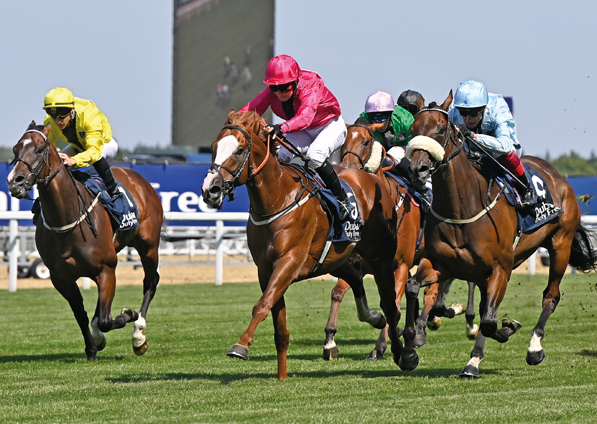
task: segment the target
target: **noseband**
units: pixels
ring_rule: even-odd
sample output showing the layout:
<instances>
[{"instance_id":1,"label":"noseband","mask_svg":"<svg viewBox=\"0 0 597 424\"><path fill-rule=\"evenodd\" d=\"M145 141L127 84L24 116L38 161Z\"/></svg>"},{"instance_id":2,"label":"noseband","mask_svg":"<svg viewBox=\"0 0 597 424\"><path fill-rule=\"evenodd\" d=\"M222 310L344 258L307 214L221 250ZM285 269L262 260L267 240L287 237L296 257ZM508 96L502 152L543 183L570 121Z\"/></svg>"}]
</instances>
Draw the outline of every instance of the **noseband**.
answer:
<instances>
[{"instance_id":1,"label":"noseband","mask_svg":"<svg viewBox=\"0 0 597 424\"><path fill-rule=\"evenodd\" d=\"M21 162L25 164L31 173L26 178L25 188L28 190L32 188L36 184L46 184L52 180L59 171L59 168L52 174L51 165L48 161L49 155L49 149L50 143L46 135L41 131L34 129L30 129L24 133L37 133L42 136L46 145L42 153L42 157L38 165L34 169L32 165L22 158L16 158L8 165L12 165ZM43 170L46 163L48 163L49 171L49 175L44 178L40 179L39 175ZM31 177L33 177L33 182Z\"/></svg>"},{"instance_id":2,"label":"noseband","mask_svg":"<svg viewBox=\"0 0 597 424\"><path fill-rule=\"evenodd\" d=\"M244 170L245 166L248 164L249 175L248 180L252 179L261 169L267 160L267 156L264 162L259 166L254 173L251 169L251 165L249 160L251 153L251 149L253 141L251 136L241 127L234 125L225 125L222 130L227 129L240 131L247 139L248 143L246 151L242 160L242 164L234 171L222 165L214 163L210 167L209 172L214 172L219 175L223 182L223 187L224 196L229 195L229 201L233 201L236 197L234 194L235 184ZM220 170L222 169L229 173L233 178L229 180L225 180ZM268 158L269 156L269 138L268 140Z\"/></svg>"},{"instance_id":3,"label":"noseband","mask_svg":"<svg viewBox=\"0 0 597 424\"><path fill-rule=\"evenodd\" d=\"M361 127L366 129L369 133L371 137L371 141L369 151L369 157L371 156L374 138L374 134L373 133L369 127L363 124L354 124L349 127ZM343 160L346 155L351 154L355 156L359 161L361 166L361 170L365 168L365 163L363 159L355 152L351 150L349 150L343 153L341 160Z\"/></svg>"},{"instance_id":4,"label":"noseband","mask_svg":"<svg viewBox=\"0 0 597 424\"><path fill-rule=\"evenodd\" d=\"M455 131L453 132L452 128L454 125L449 116L449 113L442 109L436 108L428 108L419 110L419 115L425 112L433 112L431 111L439 112L444 115L447 121L447 129L445 138L442 146L445 152L449 143L452 138L452 134L456 135L454 137L459 143L457 149L453 152L447 157L438 162L434 162L432 174L436 172L440 169L446 166L454 157L460 153L464 146L463 140L462 140Z\"/></svg>"}]
</instances>

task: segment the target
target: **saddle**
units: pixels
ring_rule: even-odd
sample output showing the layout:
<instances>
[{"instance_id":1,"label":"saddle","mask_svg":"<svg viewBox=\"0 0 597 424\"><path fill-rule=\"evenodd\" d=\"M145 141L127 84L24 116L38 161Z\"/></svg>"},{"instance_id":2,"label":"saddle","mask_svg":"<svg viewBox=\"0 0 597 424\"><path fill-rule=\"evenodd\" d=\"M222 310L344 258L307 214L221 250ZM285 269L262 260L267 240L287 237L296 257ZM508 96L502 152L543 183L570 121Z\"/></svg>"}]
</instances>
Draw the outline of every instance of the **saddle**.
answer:
<instances>
[{"instance_id":1,"label":"saddle","mask_svg":"<svg viewBox=\"0 0 597 424\"><path fill-rule=\"evenodd\" d=\"M364 224L358 204L355 197L354 192L348 183L341 179L340 182L347 195L347 201L353 205L353 212L347 216L345 220L341 220L340 215L340 207L337 200L330 190L326 188L324 183L318 175L310 169L299 164L293 163L285 163L284 166L288 166L293 168L304 175L311 183L315 189L313 194L320 202L324 211L326 211L330 225L330 229L327 236L327 240L334 242L358 242L361 238L361 226Z\"/></svg>"},{"instance_id":2,"label":"saddle","mask_svg":"<svg viewBox=\"0 0 597 424\"><path fill-rule=\"evenodd\" d=\"M524 165L524 171L531 186L537 197L537 202L531 206L521 207L521 197L518 191L513 177L502 169L494 160L484 153L474 150L467 149L466 152L470 162L479 167L486 169L489 173L489 181L490 185L494 181L503 189L504 195L511 206L515 207L517 212L519 229L524 233L532 231L545 224L563 213L563 211L553 203L553 199L548 185L540 174L534 169L528 165Z\"/></svg>"}]
</instances>

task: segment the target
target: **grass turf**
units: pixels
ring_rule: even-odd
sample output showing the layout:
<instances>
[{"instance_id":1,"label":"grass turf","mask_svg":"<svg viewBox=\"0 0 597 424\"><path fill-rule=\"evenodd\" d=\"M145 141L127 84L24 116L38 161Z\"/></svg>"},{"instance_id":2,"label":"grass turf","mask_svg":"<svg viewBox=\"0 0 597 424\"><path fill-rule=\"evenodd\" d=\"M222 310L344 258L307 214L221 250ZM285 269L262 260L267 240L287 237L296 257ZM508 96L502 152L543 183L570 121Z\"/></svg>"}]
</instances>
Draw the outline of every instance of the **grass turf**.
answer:
<instances>
[{"instance_id":1,"label":"grass turf","mask_svg":"<svg viewBox=\"0 0 597 424\"><path fill-rule=\"evenodd\" d=\"M357 320L353 298L349 291L339 313L337 341L341 357L328 363L321 358L332 283L328 281L306 281L291 286L286 295L290 344L288 364L289 379L285 382L276 381L276 360L271 316L258 327L248 362L225 357L225 353L240 337L249 323L252 307L260 295L258 284L192 285L166 285L159 288L147 318L148 353L141 357L134 356L131 345L132 325L106 334L108 344L93 363L86 360L82 338L69 306L54 289L36 289L0 293L0 422L98 422L137 423L254 422L259 423L370 422L415 423L438 422L520 423L595 422L597 415L597 350L595 338L597 299L597 275L567 275L561 285L562 299L549 321L543 343L547 360L533 368L524 362L531 333L540 313L541 294L546 284L546 276L514 275L499 311L499 320L505 316L520 321L524 327L504 345L488 339L480 379L463 381L457 375L467 362L473 343L465 338L464 315L445 321L437 332L428 332L428 345L418 350L421 363L413 373L401 372L388 353L383 361L365 360L379 332ZM123 307L140 307L141 287L118 287L113 307L114 315ZM447 301L466 301L466 283L455 282ZM366 285L370 306L380 303L374 283L368 279ZM96 291L84 291L87 312L95 310Z\"/></svg>"}]
</instances>

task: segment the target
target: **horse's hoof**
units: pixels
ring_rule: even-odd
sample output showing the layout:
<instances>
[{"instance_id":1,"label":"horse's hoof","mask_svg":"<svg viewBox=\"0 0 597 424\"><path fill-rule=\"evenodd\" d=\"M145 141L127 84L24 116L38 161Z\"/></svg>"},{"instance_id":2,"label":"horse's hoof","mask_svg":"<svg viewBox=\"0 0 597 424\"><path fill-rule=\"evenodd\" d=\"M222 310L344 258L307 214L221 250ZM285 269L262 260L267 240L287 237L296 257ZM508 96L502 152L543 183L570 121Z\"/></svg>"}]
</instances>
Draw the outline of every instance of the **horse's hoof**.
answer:
<instances>
[{"instance_id":1,"label":"horse's hoof","mask_svg":"<svg viewBox=\"0 0 597 424\"><path fill-rule=\"evenodd\" d=\"M230 357L235 358L246 360L248 359L248 348L244 346L239 344L236 344L225 354Z\"/></svg>"},{"instance_id":2,"label":"horse's hoof","mask_svg":"<svg viewBox=\"0 0 597 424\"><path fill-rule=\"evenodd\" d=\"M526 361L528 365L537 365L541 363L545 358L545 354L543 349L539 350L541 351L537 351L533 352L527 351Z\"/></svg>"},{"instance_id":3,"label":"horse's hoof","mask_svg":"<svg viewBox=\"0 0 597 424\"><path fill-rule=\"evenodd\" d=\"M384 355L383 351L375 349L370 352L370 353L367 357L368 360L382 360L384 359Z\"/></svg>"},{"instance_id":4,"label":"horse's hoof","mask_svg":"<svg viewBox=\"0 0 597 424\"><path fill-rule=\"evenodd\" d=\"M447 309L452 311L454 315L459 315L465 312L466 310L465 306L463 304L459 303L454 303Z\"/></svg>"},{"instance_id":5,"label":"horse's hoof","mask_svg":"<svg viewBox=\"0 0 597 424\"><path fill-rule=\"evenodd\" d=\"M474 324L472 328L471 327L467 327L466 331L466 335L469 340L476 340L478 335L479 329L478 325Z\"/></svg>"},{"instance_id":6,"label":"horse's hoof","mask_svg":"<svg viewBox=\"0 0 597 424\"><path fill-rule=\"evenodd\" d=\"M515 332L522 327L521 323L515 320L508 320L507 318L503 318L505 319L502 319L502 328L509 328Z\"/></svg>"},{"instance_id":7,"label":"horse's hoof","mask_svg":"<svg viewBox=\"0 0 597 424\"><path fill-rule=\"evenodd\" d=\"M101 351L105 348L106 344L106 339L104 335L103 338L99 345L95 346L97 347L97 351Z\"/></svg>"},{"instance_id":8,"label":"horse's hoof","mask_svg":"<svg viewBox=\"0 0 597 424\"><path fill-rule=\"evenodd\" d=\"M419 365L419 361L418 354L413 349L412 354L407 355L403 352L398 361L398 365L402 371L412 371L416 369Z\"/></svg>"},{"instance_id":9,"label":"horse's hoof","mask_svg":"<svg viewBox=\"0 0 597 424\"><path fill-rule=\"evenodd\" d=\"M339 350L337 346L335 346L331 348L324 348L323 351L323 359L326 360L332 360L338 357L339 354Z\"/></svg>"},{"instance_id":10,"label":"horse's hoof","mask_svg":"<svg viewBox=\"0 0 597 424\"><path fill-rule=\"evenodd\" d=\"M139 317L139 316L138 312L132 309L127 308L123 308L121 311L121 315L125 315L129 317L129 322L133 322L137 320Z\"/></svg>"},{"instance_id":11,"label":"horse's hoof","mask_svg":"<svg viewBox=\"0 0 597 424\"><path fill-rule=\"evenodd\" d=\"M96 360L96 355L94 354L90 355L88 353L87 357L87 360L90 362L92 362Z\"/></svg>"},{"instance_id":12,"label":"horse's hoof","mask_svg":"<svg viewBox=\"0 0 597 424\"><path fill-rule=\"evenodd\" d=\"M427 323L427 327L430 330L434 331L440 328L441 324L441 318L437 316L432 319L433 320L428 320Z\"/></svg>"},{"instance_id":13,"label":"horse's hoof","mask_svg":"<svg viewBox=\"0 0 597 424\"><path fill-rule=\"evenodd\" d=\"M479 378L480 376L478 368L471 365L467 365L459 374L460 378Z\"/></svg>"},{"instance_id":14,"label":"horse's hoof","mask_svg":"<svg viewBox=\"0 0 597 424\"><path fill-rule=\"evenodd\" d=\"M137 347L133 346L134 353L138 356L140 356L144 354L147 350L148 348L148 344L146 340L141 346Z\"/></svg>"},{"instance_id":15,"label":"horse's hoof","mask_svg":"<svg viewBox=\"0 0 597 424\"><path fill-rule=\"evenodd\" d=\"M426 336L425 334L421 335L417 334L414 339L413 343L415 348L419 348L425 346L427 343Z\"/></svg>"}]
</instances>

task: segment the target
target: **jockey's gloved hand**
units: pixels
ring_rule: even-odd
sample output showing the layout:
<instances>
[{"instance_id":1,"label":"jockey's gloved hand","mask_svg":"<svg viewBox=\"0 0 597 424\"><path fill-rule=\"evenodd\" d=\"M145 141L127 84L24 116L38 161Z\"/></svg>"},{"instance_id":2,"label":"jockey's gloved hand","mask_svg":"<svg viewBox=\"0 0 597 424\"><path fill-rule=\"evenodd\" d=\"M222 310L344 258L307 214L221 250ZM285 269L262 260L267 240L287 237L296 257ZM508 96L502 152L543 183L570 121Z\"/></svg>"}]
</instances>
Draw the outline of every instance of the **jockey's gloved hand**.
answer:
<instances>
[{"instance_id":1,"label":"jockey's gloved hand","mask_svg":"<svg viewBox=\"0 0 597 424\"><path fill-rule=\"evenodd\" d=\"M277 124L269 126L272 130L272 134L277 137L280 138L281 138L283 134L282 129L280 124Z\"/></svg>"},{"instance_id":2,"label":"jockey's gloved hand","mask_svg":"<svg viewBox=\"0 0 597 424\"><path fill-rule=\"evenodd\" d=\"M469 138L474 139L474 132L473 132L464 124L460 124L456 126L459 128L460 132L465 138Z\"/></svg>"}]
</instances>

